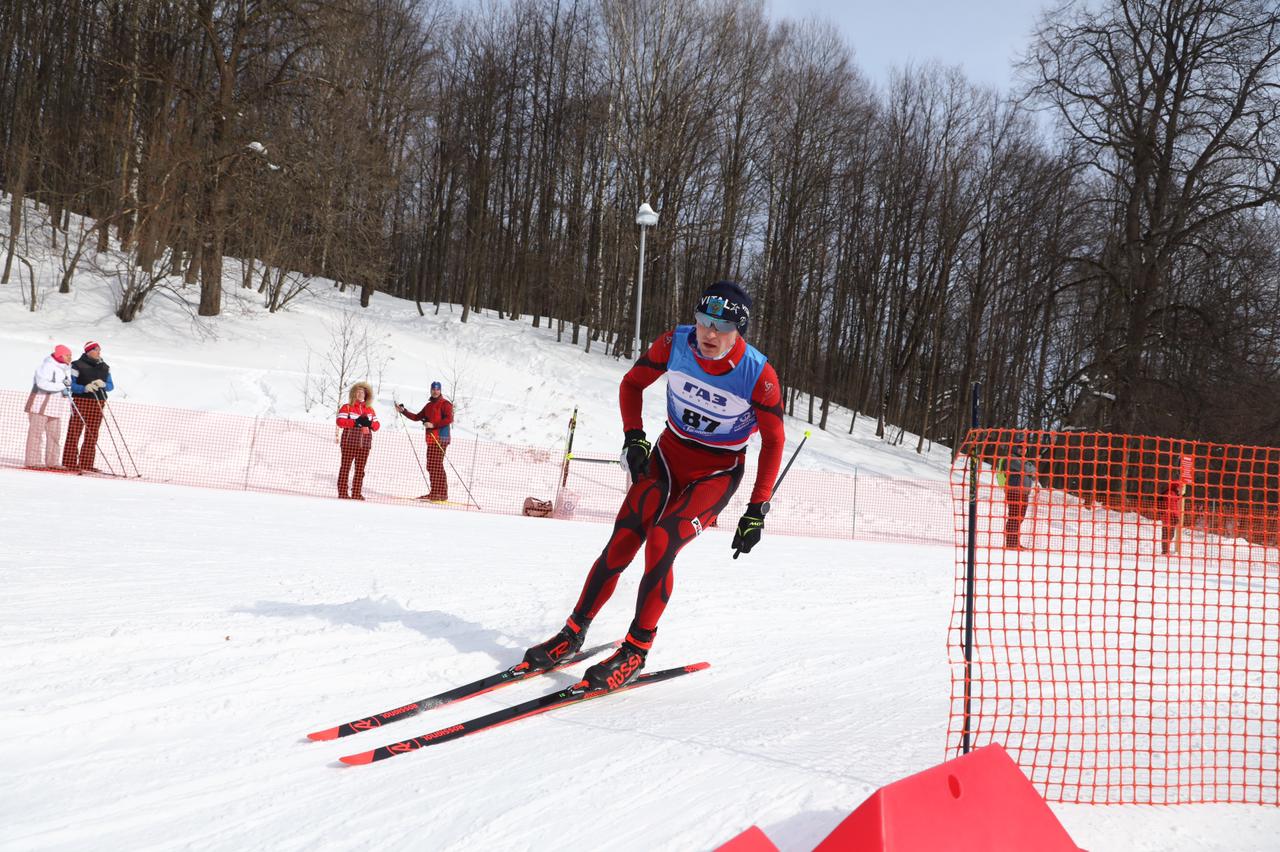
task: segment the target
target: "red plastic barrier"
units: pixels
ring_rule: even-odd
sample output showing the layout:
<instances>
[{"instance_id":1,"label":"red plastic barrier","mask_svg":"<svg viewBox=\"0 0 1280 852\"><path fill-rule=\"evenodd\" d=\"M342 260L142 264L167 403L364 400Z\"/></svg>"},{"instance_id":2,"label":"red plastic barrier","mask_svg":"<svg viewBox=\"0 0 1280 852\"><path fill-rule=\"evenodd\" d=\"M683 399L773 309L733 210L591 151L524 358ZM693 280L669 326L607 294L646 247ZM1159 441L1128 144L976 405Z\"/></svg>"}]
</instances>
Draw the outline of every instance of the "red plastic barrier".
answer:
<instances>
[{"instance_id":1,"label":"red plastic barrier","mask_svg":"<svg viewBox=\"0 0 1280 852\"><path fill-rule=\"evenodd\" d=\"M723 845L717 848L715 852L778 852L778 848L773 844L759 827L752 826Z\"/></svg>"},{"instance_id":2,"label":"red plastic barrier","mask_svg":"<svg viewBox=\"0 0 1280 852\"><path fill-rule=\"evenodd\" d=\"M1000 746L992 745L881 788L854 811L816 848L815 852L1033 852L1079 852L1075 844L1031 784Z\"/></svg>"}]
</instances>

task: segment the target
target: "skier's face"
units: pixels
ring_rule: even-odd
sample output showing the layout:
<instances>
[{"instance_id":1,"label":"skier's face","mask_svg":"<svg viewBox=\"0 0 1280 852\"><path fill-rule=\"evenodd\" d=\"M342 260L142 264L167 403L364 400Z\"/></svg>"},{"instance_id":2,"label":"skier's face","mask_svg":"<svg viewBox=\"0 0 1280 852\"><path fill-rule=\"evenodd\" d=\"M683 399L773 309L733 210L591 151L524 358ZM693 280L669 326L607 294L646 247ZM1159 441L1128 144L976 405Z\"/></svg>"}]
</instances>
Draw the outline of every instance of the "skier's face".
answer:
<instances>
[{"instance_id":1,"label":"skier's face","mask_svg":"<svg viewBox=\"0 0 1280 852\"><path fill-rule=\"evenodd\" d=\"M712 326L698 322L695 327L696 331L696 337L699 353L702 357L713 360L724 356L734 345L738 338L737 330L720 331Z\"/></svg>"}]
</instances>

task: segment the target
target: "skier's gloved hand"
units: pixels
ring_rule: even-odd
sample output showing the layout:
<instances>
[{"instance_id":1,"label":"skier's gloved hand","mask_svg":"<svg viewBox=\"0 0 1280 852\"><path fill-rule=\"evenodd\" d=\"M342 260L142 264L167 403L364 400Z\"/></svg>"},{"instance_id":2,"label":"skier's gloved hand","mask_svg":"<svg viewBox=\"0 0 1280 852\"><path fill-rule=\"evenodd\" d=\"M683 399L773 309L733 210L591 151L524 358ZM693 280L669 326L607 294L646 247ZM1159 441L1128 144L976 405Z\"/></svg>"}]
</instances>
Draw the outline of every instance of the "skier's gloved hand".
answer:
<instances>
[{"instance_id":1,"label":"skier's gloved hand","mask_svg":"<svg viewBox=\"0 0 1280 852\"><path fill-rule=\"evenodd\" d=\"M362 415L357 418L355 422L357 426L362 427L368 427L371 425L371 421L366 415Z\"/></svg>"},{"instance_id":2,"label":"skier's gloved hand","mask_svg":"<svg viewBox=\"0 0 1280 852\"><path fill-rule=\"evenodd\" d=\"M764 517L767 510L764 503L749 503L745 512L741 517L734 535L731 547L743 553L748 553L761 539L764 523Z\"/></svg>"},{"instance_id":3,"label":"skier's gloved hand","mask_svg":"<svg viewBox=\"0 0 1280 852\"><path fill-rule=\"evenodd\" d=\"M652 445L646 439L645 432L640 429L626 430L624 443L620 458L620 462L624 470L627 471L633 484L638 481L645 473Z\"/></svg>"},{"instance_id":4,"label":"skier's gloved hand","mask_svg":"<svg viewBox=\"0 0 1280 852\"><path fill-rule=\"evenodd\" d=\"M406 410L403 404L395 403L395 408L398 413L402 415L406 415Z\"/></svg>"}]
</instances>

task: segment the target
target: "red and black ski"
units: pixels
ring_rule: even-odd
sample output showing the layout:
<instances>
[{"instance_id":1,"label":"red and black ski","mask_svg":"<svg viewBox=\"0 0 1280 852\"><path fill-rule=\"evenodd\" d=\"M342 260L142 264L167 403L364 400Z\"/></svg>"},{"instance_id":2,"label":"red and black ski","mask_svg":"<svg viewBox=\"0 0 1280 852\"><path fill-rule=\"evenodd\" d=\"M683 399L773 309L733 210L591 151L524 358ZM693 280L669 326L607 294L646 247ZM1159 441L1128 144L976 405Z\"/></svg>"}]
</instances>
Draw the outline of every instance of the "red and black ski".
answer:
<instances>
[{"instance_id":1,"label":"red and black ski","mask_svg":"<svg viewBox=\"0 0 1280 852\"><path fill-rule=\"evenodd\" d=\"M361 765L383 760L403 753L446 742L575 703L615 694L708 668L710 663L701 662L683 666L639 675L636 679L614 690L588 689L585 680L564 689L417 737L356 754L340 757L341 762L350 765Z\"/></svg>"},{"instance_id":2,"label":"red and black ski","mask_svg":"<svg viewBox=\"0 0 1280 852\"><path fill-rule=\"evenodd\" d=\"M621 643L617 641L585 649L563 660L554 667L545 669L532 669L523 662L497 673L418 701L368 717L352 721L307 735L310 740L333 740L415 716L425 711L480 695L508 685L570 666L601 652L615 648Z\"/></svg>"}]
</instances>

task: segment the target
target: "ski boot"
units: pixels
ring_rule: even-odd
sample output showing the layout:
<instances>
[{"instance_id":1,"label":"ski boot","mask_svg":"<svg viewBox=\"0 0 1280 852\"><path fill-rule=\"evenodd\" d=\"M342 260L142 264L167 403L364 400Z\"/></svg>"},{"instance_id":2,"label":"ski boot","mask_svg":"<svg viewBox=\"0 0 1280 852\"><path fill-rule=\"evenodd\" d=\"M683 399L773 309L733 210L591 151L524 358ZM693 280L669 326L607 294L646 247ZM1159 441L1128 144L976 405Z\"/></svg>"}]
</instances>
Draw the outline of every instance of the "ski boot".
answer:
<instances>
[{"instance_id":1,"label":"ski boot","mask_svg":"<svg viewBox=\"0 0 1280 852\"><path fill-rule=\"evenodd\" d=\"M592 690L599 689L613 690L633 680L643 669L648 651L652 644L653 631L640 631L633 629L615 652L611 656L600 662L591 666L584 672L583 679Z\"/></svg>"},{"instance_id":2,"label":"ski boot","mask_svg":"<svg viewBox=\"0 0 1280 852\"><path fill-rule=\"evenodd\" d=\"M590 623L590 619L581 618L577 619L571 615L566 621L565 625L559 632L549 639L528 649L524 656L524 660L532 669L543 670L552 668L562 660L580 650L585 639L586 630Z\"/></svg>"}]
</instances>

